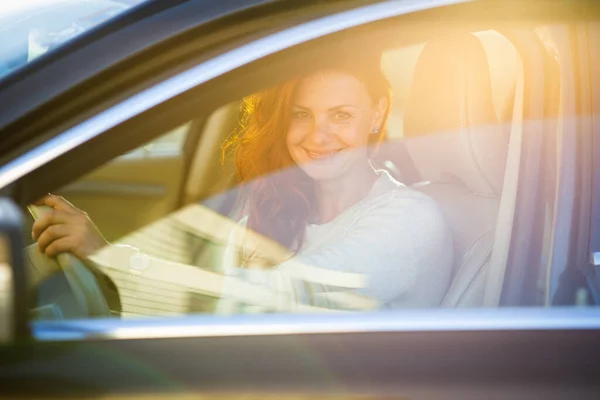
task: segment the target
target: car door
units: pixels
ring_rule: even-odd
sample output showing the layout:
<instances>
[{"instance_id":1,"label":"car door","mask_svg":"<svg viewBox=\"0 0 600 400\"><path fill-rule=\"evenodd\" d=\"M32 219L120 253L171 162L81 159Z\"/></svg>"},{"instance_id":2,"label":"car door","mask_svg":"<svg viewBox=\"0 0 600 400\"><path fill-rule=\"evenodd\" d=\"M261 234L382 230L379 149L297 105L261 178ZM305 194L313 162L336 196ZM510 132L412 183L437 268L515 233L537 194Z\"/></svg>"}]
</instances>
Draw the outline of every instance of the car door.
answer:
<instances>
[{"instance_id":1,"label":"car door","mask_svg":"<svg viewBox=\"0 0 600 400\"><path fill-rule=\"evenodd\" d=\"M126 268L112 275L123 295L132 294L128 311L137 318L29 322L33 335L2 345L1 388L7 396L23 393L63 396L178 395L197 393L213 396L243 394L267 397L306 395L355 397L364 396L378 397L409 396L426 398L486 396L564 398L595 398L598 392L596 359L599 315L596 309L579 308L551 309L547 308L452 310L403 310L332 314L282 314L215 316L202 295L212 297L192 288L187 273L213 277L188 264L171 271ZM9 154L16 155L2 170L3 192L23 207L47 191L61 189L67 198L74 195L89 196L93 185L106 178L110 184L93 189L110 195L115 185L110 179L116 165L145 150L157 138L168 138L172 130L196 120L205 121L244 96L293 75L293 68L301 58L319 64L320 50L345 37L361 34L367 43L377 37L385 44L393 31L406 47L428 41L432 35L456 30L509 32L510 28L488 22L503 18L515 22L527 16L543 25L547 18L583 19L582 14L561 2L536 10L513 3L488 9L489 4L466 4L386 2L322 14L320 19L308 18L275 32L266 32L233 46L230 41L217 54L207 51L182 71L164 70L160 80L123 99L102 101L107 107L86 119L78 115L64 121L65 129L31 131ZM205 223L197 226L194 239L216 243L223 238L211 197L176 209L202 213ZM138 318L161 302L169 306L152 315L168 318ZM536 98L541 94L529 85L519 103ZM552 210L554 219L573 214L572 207ZM528 174L541 164L530 162L531 171L524 166L512 176ZM571 241L570 235L554 239L552 247ZM196 215L161 211L163 217ZM89 207L99 207L104 198L90 199ZM588 9L585 18L597 17L597 8ZM482 20L465 19L465 14L480 15ZM125 185L140 189L137 178ZM452 26L440 27L440 17ZM138 288L152 288L152 293L145 293ZM31 138L44 138L41 145ZM519 27L532 30L536 24ZM206 136L218 130L202 131ZM143 236L147 230L133 231Z\"/></svg>"}]
</instances>

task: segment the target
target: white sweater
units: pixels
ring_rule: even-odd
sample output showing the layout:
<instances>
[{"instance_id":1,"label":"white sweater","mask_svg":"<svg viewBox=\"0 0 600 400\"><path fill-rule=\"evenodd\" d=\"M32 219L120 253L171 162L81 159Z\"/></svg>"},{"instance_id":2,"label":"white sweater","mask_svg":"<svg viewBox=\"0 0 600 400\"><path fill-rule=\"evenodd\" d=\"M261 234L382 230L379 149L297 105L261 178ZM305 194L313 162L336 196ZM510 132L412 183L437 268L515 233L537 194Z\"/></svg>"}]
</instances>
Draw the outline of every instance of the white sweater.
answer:
<instances>
[{"instance_id":1,"label":"white sweater","mask_svg":"<svg viewBox=\"0 0 600 400\"><path fill-rule=\"evenodd\" d=\"M302 311L300 305L322 307L333 309L390 308L439 307L449 286L453 262L453 249L452 236L439 207L431 198L396 181L386 172L380 170L380 176L366 197L329 222L317 225L308 225L302 247L296 256L271 270L259 270L236 268L241 264L236 252L228 252L225 258L225 274L234 281L239 279L262 287L278 294L275 298L277 303L269 307L252 307L229 296L223 296L217 308L217 313L228 314L273 311ZM347 297L358 294L374 301L370 306ZM223 293L228 292L228 282L226 278ZM339 275L329 273L336 270Z\"/></svg>"},{"instance_id":2,"label":"white sweater","mask_svg":"<svg viewBox=\"0 0 600 400\"><path fill-rule=\"evenodd\" d=\"M276 268L267 270L239 268L241 264L238 253L240 238L236 233L244 234L245 229L227 228L219 241L229 239L222 273L149 256L136 248L126 245L111 245L89 258L113 274L126 300L148 298L148 289L137 283L139 277L166 284L171 288L181 288L182 293L169 293L170 297L184 296L189 290L218 298L216 312L220 314L279 312L297 312L331 310L360 310L378 308L416 308L440 306L449 285L453 261L453 246L451 234L440 209L430 197L397 182L385 172L380 172L380 176L366 197L328 223L308 226L302 246L297 255L288 259L288 252L278 253L283 261ZM198 224L216 235L232 223L228 219L205 212L194 214L197 209L193 207L181 215L192 227ZM157 293L147 301L160 302L164 293L157 289ZM123 304L133 310L138 306L134 304Z\"/></svg>"}]
</instances>

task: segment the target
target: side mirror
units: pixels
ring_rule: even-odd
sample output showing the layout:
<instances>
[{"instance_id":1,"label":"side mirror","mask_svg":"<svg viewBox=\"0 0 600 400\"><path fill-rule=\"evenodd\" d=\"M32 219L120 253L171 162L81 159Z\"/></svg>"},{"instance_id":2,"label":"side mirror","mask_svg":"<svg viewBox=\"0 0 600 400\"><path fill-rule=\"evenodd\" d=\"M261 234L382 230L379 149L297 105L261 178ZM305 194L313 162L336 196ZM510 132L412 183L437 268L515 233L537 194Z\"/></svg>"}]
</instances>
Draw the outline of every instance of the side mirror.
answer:
<instances>
[{"instance_id":1,"label":"side mirror","mask_svg":"<svg viewBox=\"0 0 600 400\"><path fill-rule=\"evenodd\" d=\"M0 345L18 339L29 337L29 331L27 297L27 279L22 256L23 243L22 236L22 215L20 210L13 201L7 198L0 198Z\"/></svg>"}]
</instances>

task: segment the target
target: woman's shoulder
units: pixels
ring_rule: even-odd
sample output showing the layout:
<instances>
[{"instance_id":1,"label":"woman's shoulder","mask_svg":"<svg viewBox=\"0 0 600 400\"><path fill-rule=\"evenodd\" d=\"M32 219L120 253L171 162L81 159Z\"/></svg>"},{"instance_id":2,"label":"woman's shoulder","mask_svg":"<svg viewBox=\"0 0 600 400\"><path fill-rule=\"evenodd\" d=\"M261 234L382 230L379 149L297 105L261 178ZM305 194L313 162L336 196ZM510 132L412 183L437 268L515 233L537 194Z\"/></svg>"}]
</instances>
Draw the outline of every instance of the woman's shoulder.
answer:
<instances>
[{"instance_id":1,"label":"woman's shoulder","mask_svg":"<svg viewBox=\"0 0 600 400\"><path fill-rule=\"evenodd\" d=\"M365 207L368 208L386 206L396 207L417 206L422 206L418 208L437 208L437 204L431 197L420 191L407 186L393 178L386 170L377 171L379 176L372 189L365 199Z\"/></svg>"},{"instance_id":2,"label":"woman's shoulder","mask_svg":"<svg viewBox=\"0 0 600 400\"><path fill-rule=\"evenodd\" d=\"M415 232L437 230L444 233L449 232L445 215L440 206L433 198L422 192L398 182L386 172L382 172L373 189L356 213L354 221L357 222L361 221L361 225L369 225L376 229L385 230L386 227L395 231L399 230Z\"/></svg>"},{"instance_id":3,"label":"woman's shoulder","mask_svg":"<svg viewBox=\"0 0 600 400\"><path fill-rule=\"evenodd\" d=\"M433 198L418 190L407 186L397 181L388 174L384 172L380 177L374 189L363 205L362 210L357 210L356 226L363 228L367 227L375 232L396 237L403 233L412 243L420 242L424 243L430 241L434 243L447 242L451 236L451 231L442 208Z\"/></svg>"}]
</instances>

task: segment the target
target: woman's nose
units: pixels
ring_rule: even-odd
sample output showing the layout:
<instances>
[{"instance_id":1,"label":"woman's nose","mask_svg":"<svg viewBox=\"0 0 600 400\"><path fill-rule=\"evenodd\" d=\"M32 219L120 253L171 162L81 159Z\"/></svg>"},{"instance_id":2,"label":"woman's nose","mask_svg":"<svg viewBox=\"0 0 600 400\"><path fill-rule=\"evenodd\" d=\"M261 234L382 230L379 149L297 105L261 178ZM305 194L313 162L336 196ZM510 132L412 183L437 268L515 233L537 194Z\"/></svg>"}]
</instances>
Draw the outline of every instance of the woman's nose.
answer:
<instances>
[{"instance_id":1,"label":"woman's nose","mask_svg":"<svg viewBox=\"0 0 600 400\"><path fill-rule=\"evenodd\" d=\"M329 124L325 121L317 121L314 125L311 134L311 140L316 144L320 144L327 143L331 137L331 133Z\"/></svg>"}]
</instances>

